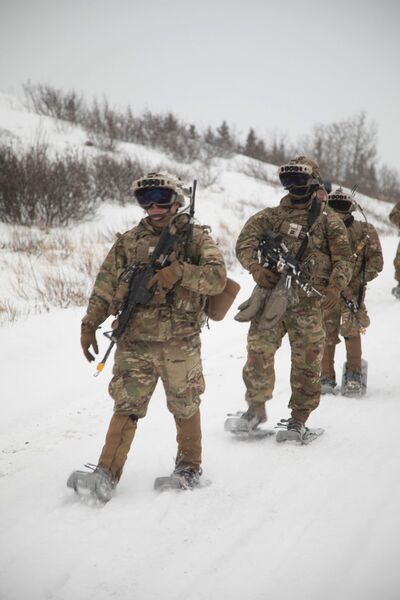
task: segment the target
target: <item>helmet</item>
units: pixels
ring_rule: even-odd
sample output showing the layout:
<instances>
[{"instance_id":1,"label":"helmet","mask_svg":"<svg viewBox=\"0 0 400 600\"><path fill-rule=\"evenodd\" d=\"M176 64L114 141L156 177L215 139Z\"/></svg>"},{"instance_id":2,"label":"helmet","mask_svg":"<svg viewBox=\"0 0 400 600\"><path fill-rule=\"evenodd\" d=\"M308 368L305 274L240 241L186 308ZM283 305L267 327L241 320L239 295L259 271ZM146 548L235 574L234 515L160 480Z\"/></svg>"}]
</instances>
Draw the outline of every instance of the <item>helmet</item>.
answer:
<instances>
[{"instance_id":1,"label":"helmet","mask_svg":"<svg viewBox=\"0 0 400 600\"><path fill-rule=\"evenodd\" d=\"M183 207L185 203L185 197L190 197L190 191L184 187L180 178L166 171L152 172L145 175L134 181L132 185L132 190L135 197L139 204L144 208L152 203L161 204L167 206L177 202ZM146 198L145 190L153 190L155 191Z\"/></svg>"},{"instance_id":2,"label":"helmet","mask_svg":"<svg viewBox=\"0 0 400 600\"><path fill-rule=\"evenodd\" d=\"M328 204L331 208L337 212L344 213L350 213L355 209L354 204L352 196L343 191L344 190L340 187L333 192L328 196Z\"/></svg>"},{"instance_id":3,"label":"helmet","mask_svg":"<svg viewBox=\"0 0 400 600\"><path fill-rule=\"evenodd\" d=\"M307 197L312 193L313 189L319 186L321 182L319 165L315 160L304 156L300 156L279 167L278 174L283 187L289 191L290 196L296 199L301 199Z\"/></svg>"}]
</instances>

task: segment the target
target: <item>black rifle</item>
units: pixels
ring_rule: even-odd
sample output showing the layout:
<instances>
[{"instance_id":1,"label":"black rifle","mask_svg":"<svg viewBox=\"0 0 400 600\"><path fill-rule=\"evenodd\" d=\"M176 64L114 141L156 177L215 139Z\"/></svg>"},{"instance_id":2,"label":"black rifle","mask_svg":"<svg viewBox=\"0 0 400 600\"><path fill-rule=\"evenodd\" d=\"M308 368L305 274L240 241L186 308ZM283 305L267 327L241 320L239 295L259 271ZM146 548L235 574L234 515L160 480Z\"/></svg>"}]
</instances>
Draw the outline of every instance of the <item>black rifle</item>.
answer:
<instances>
[{"instance_id":1,"label":"black rifle","mask_svg":"<svg viewBox=\"0 0 400 600\"><path fill-rule=\"evenodd\" d=\"M195 211L195 197L197 184L197 180L193 180L193 185L191 189L191 195L189 213L189 220L186 240L185 249L185 257L187 262L192 263L192 257L190 254L190 247L192 242L193 236L194 213Z\"/></svg>"},{"instance_id":2,"label":"black rifle","mask_svg":"<svg viewBox=\"0 0 400 600\"><path fill-rule=\"evenodd\" d=\"M292 278L304 292L309 296L313 294L322 297L322 294L309 283L308 277L300 267L300 261L295 257L291 255L288 249L282 240L282 235L267 229L264 239L260 243L259 248L263 262L263 266L286 276L286 287L291 288Z\"/></svg>"},{"instance_id":3,"label":"black rifle","mask_svg":"<svg viewBox=\"0 0 400 600\"><path fill-rule=\"evenodd\" d=\"M118 326L113 330L102 334L112 340L102 360L97 366L97 375L102 371L110 353L115 343L117 343L125 331L130 320L137 307L148 305L154 294L154 290L147 287L150 280L154 275L160 266L161 269L166 264L178 238L181 236L181 231L178 231L174 225L163 229L148 263L144 269L139 269L137 265L133 264L127 268L122 278L123 281L128 284L128 294L121 310L117 317Z\"/></svg>"}]
</instances>

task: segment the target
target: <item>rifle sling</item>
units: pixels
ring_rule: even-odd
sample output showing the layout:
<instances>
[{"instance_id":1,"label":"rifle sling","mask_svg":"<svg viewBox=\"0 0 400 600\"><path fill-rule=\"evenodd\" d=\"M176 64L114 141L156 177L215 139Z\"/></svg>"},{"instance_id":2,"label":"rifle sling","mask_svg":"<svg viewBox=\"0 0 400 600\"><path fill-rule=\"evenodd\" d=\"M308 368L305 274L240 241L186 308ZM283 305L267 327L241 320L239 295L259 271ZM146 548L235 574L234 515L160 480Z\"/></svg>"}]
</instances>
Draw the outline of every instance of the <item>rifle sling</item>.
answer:
<instances>
[{"instance_id":1,"label":"rifle sling","mask_svg":"<svg viewBox=\"0 0 400 600\"><path fill-rule=\"evenodd\" d=\"M312 201L312 203L308 213L308 228L305 236L303 239L299 249L295 256L296 260L300 262L303 256L308 244L310 231L316 220L320 216L321 204L315 195Z\"/></svg>"}]
</instances>

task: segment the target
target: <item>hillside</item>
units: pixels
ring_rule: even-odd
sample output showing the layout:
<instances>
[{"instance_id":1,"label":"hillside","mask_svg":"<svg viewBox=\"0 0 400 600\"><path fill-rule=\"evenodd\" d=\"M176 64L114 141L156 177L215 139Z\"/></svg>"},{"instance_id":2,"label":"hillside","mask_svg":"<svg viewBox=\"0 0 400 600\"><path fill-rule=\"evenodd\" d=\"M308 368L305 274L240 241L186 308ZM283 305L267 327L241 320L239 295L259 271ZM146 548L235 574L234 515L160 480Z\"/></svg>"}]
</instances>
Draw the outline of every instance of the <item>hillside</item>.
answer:
<instances>
[{"instance_id":1,"label":"hillside","mask_svg":"<svg viewBox=\"0 0 400 600\"><path fill-rule=\"evenodd\" d=\"M171 472L175 450L174 423L166 408L163 390L158 385L146 419L141 423L123 477L113 500L104 507L89 506L78 500L65 484L69 472L97 459L112 409L106 388L111 374L111 360L101 376L93 379L94 368L84 360L79 344L79 323L85 308L68 305L62 310L48 291L56 284L45 277L67 278L81 289L89 290L96 267L116 232L137 221L141 211L134 205L102 204L95 219L67 230L43 231L1 226L0 304L15 307L3 311L0 353L2 385L0 476L0 598L7 600L132 600L207 600L224 597L234 600L289 600L335 600L339 597L354 600L397 600L400 593L400 575L396 565L400 548L398 423L400 416L398 370L399 303L389 292L394 283L392 262L398 240L387 220L388 206L373 199L359 197L368 217L380 229L385 261L384 273L368 287L368 305L372 323L363 339L364 357L369 361L369 388L366 398L323 397L309 424L326 428L325 435L309 446L279 445L271 438L248 443L235 440L222 430L226 413L245 408L241 370L244 364L247 327L233 321L234 309L222 323L214 323L203 335L203 360L207 389L203 398L204 476L212 481L211 486L191 492L156 494L152 488L154 477ZM236 304L245 299L253 287L249 277L239 269L232 255L233 240L246 218L261 207L274 205L282 194L279 188L243 174L248 159L240 156L216 162L217 182L204 188L199 177L198 214L200 221L211 224L230 262L230 271L243 286ZM0 110L0 130L28 145L39 129L56 148L77 144L87 153L82 132L62 129L59 123L4 106ZM274 398L269 404L269 426L288 414L290 355L286 339L276 359L277 378ZM123 150L155 163L166 159L150 149L132 146ZM340 377L344 343L337 351L337 373ZM100 353L106 348L106 340L99 335Z\"/></svg>"}]
</instances>

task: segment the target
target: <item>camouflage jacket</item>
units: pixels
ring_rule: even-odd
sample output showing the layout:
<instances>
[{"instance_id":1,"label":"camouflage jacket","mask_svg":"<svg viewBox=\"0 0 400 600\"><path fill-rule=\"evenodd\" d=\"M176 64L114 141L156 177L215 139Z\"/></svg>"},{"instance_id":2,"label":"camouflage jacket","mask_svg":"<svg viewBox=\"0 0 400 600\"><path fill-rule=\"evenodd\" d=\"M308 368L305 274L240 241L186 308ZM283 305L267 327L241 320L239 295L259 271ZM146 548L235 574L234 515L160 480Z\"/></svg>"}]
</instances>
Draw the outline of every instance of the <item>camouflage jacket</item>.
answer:
<instances>
[{"instance_id":1,"label":"camouflage jacket","mask_svg":"<svg viewBox=\"0 0 400 600\"><path fill-rule=\"evenodd\" d=\"M194 225L192 240L189 251L192 263L185 262L185 249L186 236L182 236L174 250L176 258L183 264L183 276L172 292L166 294L157 290L149 305L137 307L124 335L132 340L155 341L165 341L173 337L188 336L198 332L205 321L204 308L207 296L217 295L223 291L226 283L226 272L224 260L217 246L205 228ZM96 278L88 305L87 313L83 320L97 327L112 313L112 304L122 275L127 267L133 263L140 268L145 266L159 238L158 234L145 217L137 226L121 235L114 244L105 259Z\"/></svg>"},{"instance_id":2,"label":"camouflage jacket","mask_svg":"<svg viewBox=\"0 0 400 600\"><path fill-rule=\"evenodd\" d=\"M285 244L294 257L298 252L305 234L309 231L309 240L305 251L301 259L301 267L308 276L310 283L321 291L329 285L334 285L340 290L344 289L350 279L352 270L351 257L351 252L345 226L332 209L322 204L320 213L309 230L307 222L310 203L308 207L296 207L291 204L289 196L285 196L277 207L263 209L250 218L242 229L236 244L236 253L239 261L245 269L250 270L255 263L259 262L258 253L259 244L263 239L266 231L270 230L281 233Z\"/></svg>"},{"instance_id":3,"label":"camouflage jacket","mask_svg":"<svg viewBox=\"0 0 400 600\"><path fill-rule=\"evenodd\" d=\"M399 227L400 227L400 202L398 202L393 208L390 213L389 216L390 221L395 225Z\"/></svg>"},{"instance_id":4,"label":"camouflage jacket","mask_svg":"<svg viewBox=\"0 0 400 600\"><path fill-rule=\"evenodd\" d=\"M356 282L360 280L363 263L365 261L364 271L365 275L365 283L366 283L376 278L383 268L383 256L380 241L378 235L374 226L365 222L354 220L347 229L350 244L352 252L353 268L352 278L350 283Z\"/></svg>"}]
</instances>

